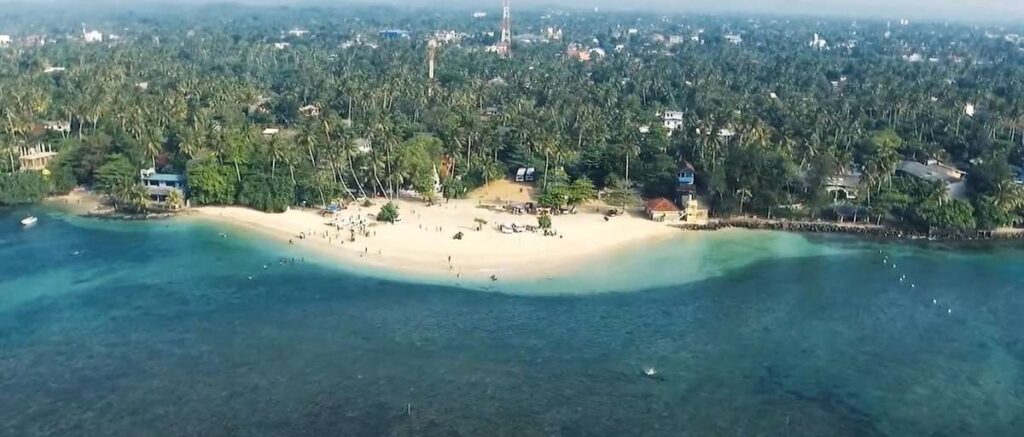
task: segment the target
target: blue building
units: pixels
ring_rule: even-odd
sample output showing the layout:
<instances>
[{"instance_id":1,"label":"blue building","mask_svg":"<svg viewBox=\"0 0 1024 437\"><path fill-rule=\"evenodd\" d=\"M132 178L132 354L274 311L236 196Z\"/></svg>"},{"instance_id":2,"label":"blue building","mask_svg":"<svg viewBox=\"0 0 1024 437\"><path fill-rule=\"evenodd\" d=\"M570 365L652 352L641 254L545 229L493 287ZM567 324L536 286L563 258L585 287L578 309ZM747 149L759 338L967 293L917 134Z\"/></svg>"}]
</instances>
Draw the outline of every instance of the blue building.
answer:
<instances>
[{"instance_id":1,"label":"blue building","mask_svg":"<svg viewBox=\"0 0 1024 437\"><path fill-rule=\"evenodd\" d=\"M379 31L378 35L382 38L390 40L402 39L406 39L410 36L408 31L404 30L396 29L387 29Z\"/></svg>"},{"instance_id":2,"label":"blue building","mask_svg":"<svg viewBox=\"0 0 1024 437\"><path fill-rule=\"evenodd\" d=\"M688 162L684 161L677 173L677 191L683 194L691 194L695 192L695 171L693 166Z\"/></svg>"},{"instance_id":3,"label":"blue building","mask_svg":"<svg viewBox=\"0 0 1024 437\"><path fill-rule=\"evenodd\" d=\"M165 202L171 190L177 190L181 191L183 195L187 192L186 180L184 175L174 174L164 174L158 173L152 168L140 170L140 179L150 199L155 202Z\"/></svg>"}]
</instances>

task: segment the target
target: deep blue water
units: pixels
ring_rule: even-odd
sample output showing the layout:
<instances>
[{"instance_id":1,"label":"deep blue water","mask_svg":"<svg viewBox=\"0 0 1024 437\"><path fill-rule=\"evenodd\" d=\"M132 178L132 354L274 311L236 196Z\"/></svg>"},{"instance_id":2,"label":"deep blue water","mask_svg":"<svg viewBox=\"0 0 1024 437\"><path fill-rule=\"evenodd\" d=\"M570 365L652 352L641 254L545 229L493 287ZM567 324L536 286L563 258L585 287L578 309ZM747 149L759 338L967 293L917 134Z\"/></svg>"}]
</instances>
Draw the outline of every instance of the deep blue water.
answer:
<instances>
[{"instance_id":1,"label":"deep blue water","mask_svg":"<svg viewBox=\"0 0 1024 437\"><path fill-rule=\"evenodd\" d=\"M697 281L633 292L562 296L510 295L365 277L302 260L302 253L256 238L219 238L220 229L197 223L105 223L45 214L35 228L23 229L17 224L24 211L0 211L0 436L318 436L759 436L1019 436L1024 428L1024 249L1002 246L961 251L865 243L847 239L815 239L806 244L839 248L805 256L767 257ZM667 270L698 252L667 261L663 253L655 259ZM640 376L642 367L657 366L661 381ZM734 238L719 244L757 244Z\"/></svg>"}]
</instances>

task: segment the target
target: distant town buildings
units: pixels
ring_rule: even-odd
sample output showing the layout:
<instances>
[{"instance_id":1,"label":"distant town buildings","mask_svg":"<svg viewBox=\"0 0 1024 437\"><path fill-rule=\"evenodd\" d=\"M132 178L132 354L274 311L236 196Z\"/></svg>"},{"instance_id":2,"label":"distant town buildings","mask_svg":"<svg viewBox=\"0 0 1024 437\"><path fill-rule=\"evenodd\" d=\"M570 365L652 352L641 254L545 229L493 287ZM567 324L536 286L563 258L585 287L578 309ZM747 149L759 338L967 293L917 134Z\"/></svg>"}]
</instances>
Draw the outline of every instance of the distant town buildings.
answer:
<instances>
[{"instance_id":1,"label":"distant town buildings","mask_svg":"<svg viewBox=\"0 0 1024 437\"><path fill-rule=\"evenodd\" d=\"M378 36L384 39L391 40L402 39L406 39L410 37L409 31L398 29L385 29L378 32Z\"/></svg>"},{"instance_id":2,"label":"distant town buildings","mask_svg":"<svg viewBox=\"0 0 1024 437\"><path fill-rule=\"evenodd\" d=\"M824 50L828 48L828 44L826 40L822 38L816 33L813 36L813 38L809 44L811 48L819 50Z\"/></svg>"},{"instance_id":3,"label":"distant town buildings","mask_svg":"<svg viewBox=\"0 0 1024 437\"><path fill-rule=\"evenodd\" d=\"M94 30L87 32L83 30L82 38L84 42L89 43L103 42L103 35L101 32Z\"/></svg>"},{"instance_id":4,"label":"distant town buildings","mask_svg":"<svg viewBox=\"0 0 1024 437\"><path fill-rule=\"evenodd\" d=\"M736 45L742 44L743 40L741 35L737 34L728 34L723 38L729 43Z\"/></svg>"},{"instance_id":5,"label":"distant town buildings","mask_svg":"<svg viewBox=\"0 0 1024 437\"><path fill-rule=\"evenodd\" d=\"M298 37L302 37L309 33L309 31L307 30L297 28L293 28L286 33L290 36Z\"/></svg>"},{"instance_id":6,"label":"distant town buildings","mask_svg":"<svg viewBox=\"0 0 1024 437\"><path fill-rule=\"evenodd\" d=\"M483 18L487 16L488 14L485 12L481 11L477 11L472 14L473 19L474 18Z\"/></svg>"}]
</instances>

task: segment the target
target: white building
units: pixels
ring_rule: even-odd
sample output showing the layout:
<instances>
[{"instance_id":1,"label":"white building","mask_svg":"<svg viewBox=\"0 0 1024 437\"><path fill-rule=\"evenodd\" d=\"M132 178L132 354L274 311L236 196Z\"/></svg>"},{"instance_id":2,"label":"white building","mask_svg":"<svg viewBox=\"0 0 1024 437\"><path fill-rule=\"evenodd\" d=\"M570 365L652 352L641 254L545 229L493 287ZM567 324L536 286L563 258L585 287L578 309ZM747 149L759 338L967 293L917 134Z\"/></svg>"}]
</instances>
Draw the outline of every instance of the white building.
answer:
<instances>
[{"instance_id":1,"label":"white building","mask_svg":"<svg viewBox=\"0 0 1024 437\"><path fill-rule=\"evenodd\" d=\"M43 124L45 130L64 133L69 133L71 130L71 123L68 121L44 121Z\"/></svg>"},{"instance_id":2,"label":"white building","mask_svg":"<svg viewBox=\"0 0 1024 437\"><path fill-rule=\"evenodd\" d=\"M287 32L289 36L302 37L309 33L309 31L307 30L297 28L293 28Z\"/></svg>"},{"instance_id":3,"label":"white building","mask_svg":"<svg viewBox=\"0 0 1024 437\"><path fill-rule=\"evenodd\" d=\"M276 42L278 43L274 43L274 45L275 49L282 50L287 48L290 47L290 44L286 42Z\"/></svg>"},{"instance_id":4,"label":"white building","mask_svg":"<svg viewBox=\"0 0 1024 437\"><path fill-rule=\"evenodd\" d=\"M828 47L827 41L819 36L816 32L813 36L813 38L809 44L810 47L814 49L821 50L827 49Z\"/></svg>"},{"instance_id":5,"label":"white building","mask_svg":"<svg viewBox=\"0 0 1024 437\"><path fill-rule=\"evenodd\" d=\"M676 130L682 127L684 114L680 111L666 111L663 115L663 125L667 130L672 131Z\"/></svg>"},{"instance_id":6,"label":"white building","mask_svg":"<svg viewBox=\"0 0 1024 437\"><path fill-rule=\"evenodd\" d=\"M487 14L486 12L478 11L476 13L475 11L472 15L473 18L483 18L487 16Z\"/></svg>"},{"instance_id":7,"label":"white building","mask_svg":"<svg viewBox=\"0 0 1024 437\"><path fill-rule=\"evenodd\" d=\"M103 42L103 34L100 32L95 30L86 32L83 29L83 35L82 37L84 42L88 43Z\"/></svg>"},{"instance_id":8,"label":"white building","mask_svg":"<svg viewBox=\"0 0 1024 437\"><path fill-rule=\"evenodd\" d=\"M737 45L742 44L743 40L741 35L735 34L728 34L726 35L725 36L725 40L729 43Z\"/></svg>"},{"instance_id":9,"label":"white building","mask_svg":"<svg viewBox=\"0 0 1024 437\"><path fill-rule=\"evenodd\" d=\"M965 105L965 107L964 111L967 116L972 117L975 115L976 111L975 105L969 103Z\"/></svg>"},{"instance_id":10,"label":"white building","mask_svg":"<svg viewBox=\"0 0 1024 437\"><path fill-rule=\"evenodd\" d=\"M43 70L44 73L52 74L53 73L60 73L65 71L67 69L64 67L48 67Z\"/></svg>"},{"instance_id":11,"label":"white building","mask_svg":"<svg viewBox=\"0 0 1024 437\"><path fill-rule=\"evenodd\" d=\"M6 47L10 45L12 41L12 39L10 35L0 35L0 47Z\"/></svg>"}]
</instances>

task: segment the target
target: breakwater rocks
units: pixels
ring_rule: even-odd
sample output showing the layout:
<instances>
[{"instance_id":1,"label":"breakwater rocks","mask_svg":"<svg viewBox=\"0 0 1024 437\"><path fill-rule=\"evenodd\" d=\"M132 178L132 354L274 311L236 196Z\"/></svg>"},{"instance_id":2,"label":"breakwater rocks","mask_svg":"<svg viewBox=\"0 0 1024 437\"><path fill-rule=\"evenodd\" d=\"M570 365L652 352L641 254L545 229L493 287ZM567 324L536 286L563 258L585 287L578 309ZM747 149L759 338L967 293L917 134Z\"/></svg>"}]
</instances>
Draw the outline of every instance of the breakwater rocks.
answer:
<instances>
[{"instance_id":1,"label":"breakwater rocks","mask_svg":"<svg viewBox=\"0 0 1024 437\"><path fill-rule=\"evenodd\" d=\"M808 221L773 220L745 218L732 218L711 221L705 224L693 225L676 225L683 230L715 230L735 228L811 233L825 233L848 234L886 240L964 241L1003 240L1019 240L1024 241L1024 229L1018 232L970 231L934 231L926 233L906 229L880 225Z\"/></svg>"},{"instance_id":2,"label":"breakwater rocks","mask_svg":"<svg viewBox=\"0 0 1024 437\"><path fill-rule=\"evenodd\" d=\"M85 214L86 217L96 218L103 220L135 221L167 219L183 215L192 214L190 210L179 210L181 211L167 212L129 213L112 211L94 212Z\"/></svg>"}]
</instances>

